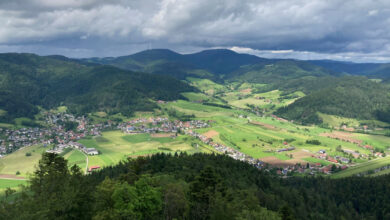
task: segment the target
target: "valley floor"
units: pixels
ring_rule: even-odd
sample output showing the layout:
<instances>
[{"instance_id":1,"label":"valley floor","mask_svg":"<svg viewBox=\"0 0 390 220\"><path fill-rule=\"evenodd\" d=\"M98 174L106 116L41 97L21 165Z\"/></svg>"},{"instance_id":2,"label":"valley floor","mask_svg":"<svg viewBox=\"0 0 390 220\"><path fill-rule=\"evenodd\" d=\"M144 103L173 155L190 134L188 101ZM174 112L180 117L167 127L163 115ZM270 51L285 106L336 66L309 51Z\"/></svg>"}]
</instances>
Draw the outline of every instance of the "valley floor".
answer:
<instances>
[{"instance_id":1,"label":"valley floor","mask_svg":"<svg viewBox=\"0 0 390 220\"><path fill-rule=\"evenodd\" d=\"M294 98L281 98L281 92L277 90L265 93L256 92L256 88L261 88L261 84L223 85L218 85L212 82L192 79L194 84L204 93L183 93L188 101L159 102L159 109L154 112L139 112L132 118L121 118L125 121L137 118L166 117L173 121L185 117L208 122L209 127L192 130L204 137L207 141L182 133L174 137L147 133L135 134L128 134L120 130L102 132L100 136L88 137L77 141L87 147L97 149L101 154L92 156L75 149L65 152L63 156L68 160L69 166L76 164L86 172L88 168L95 166L102 167L112 165L131 157L144 156L159 153L165 153L186 152L190 154L201 152L210 153L220 153L209 143L211 142L226 146L269 165L281 175L325 174L332 174L334 178L344 177L359 174L374 176L390 172L390 160L387 156L390 145L390 137L358 130L359 122L353 119L348 119L320 114L332 126L324 127L299 125L273 115L272 112L279 107L286 105L304 94L300 93L295 94ZM0 187L15 187L20 183L26 184L26 180L18 180L28 177L34 170L42 153L48 149L40 145L35 145L18 150L0 159ZM94 121L99 122L110 120L114 117L101 113L96 113L89 116ZM14 175L16 178L2 178L2 175Z\"/></svg>"}]
</instances>

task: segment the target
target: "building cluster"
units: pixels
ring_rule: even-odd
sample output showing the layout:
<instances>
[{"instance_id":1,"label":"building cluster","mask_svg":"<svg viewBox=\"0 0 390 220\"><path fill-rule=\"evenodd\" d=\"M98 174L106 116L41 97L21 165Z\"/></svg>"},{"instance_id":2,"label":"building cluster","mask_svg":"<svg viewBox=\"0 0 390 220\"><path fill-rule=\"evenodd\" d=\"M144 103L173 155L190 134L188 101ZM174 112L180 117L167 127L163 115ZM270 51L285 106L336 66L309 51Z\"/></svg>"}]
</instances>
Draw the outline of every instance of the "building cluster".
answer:
<instances>
[{"instance_id":1,"label":"building cluster","mask_svg":"<svg viewBox=\"0 0 390 220\"><path fill-rule=\"evenodd\" d=\"M295 173L302 174L314 175L319 174L330 174L337 171L346 169L349 167L345 165L336 164L332 164L325 166L320 163L318 163L312 164L308 163L306 164L298 164L286 166L282 168L276 168L276 174L283 176L294 175Z\"/></svg>"},{"instance_id":2,"label":"building cluster","mask_svg":"<svg viewBox=\"0 0 390 220\"><path fill-rule=\"evenodd\" d=\"M84 117L76 117L71 114L44 112L44 119L45 127L25 128L16 129L6 128L0 128L0 154L9 154L23 147L40 144L47 146L51 144L55 144L57 149L63 149L69 142L76 141L86 136L93 136L100 135L102 130L112 128L114 125L110 121L103 124L92 124ZM64 127L66 122L73 122L78 124L77 128L72 130L68 130Z\"/></svg>"},{"instance_id":3,"label":"building cluster","mask_svg":"<svg viewBox=\"0 0 390 220\"><path fill-rule=\"evenodd\" d=\"M51 153L61 154L66 148L74 148L79 150L83 152L88 155L97 155L100 153L94 148L88 148L82 144L77 142L76 142L71 141L66 144L59 144L52 149L46 151L46 152Z\"/></svg>"},{"instance_id":4,"label":"building cluster","mask_svg":"<svg viewBox=\"0 0 390 220\"><path fill-rule=\"evenodd\" d=\"M204 128L210 125L206 122L198 120L187 121L185 122L177 120L173 121L169 121L168 118L162 117L152 117L148 118L142 118L134 119L130 121L123 123L119 124L117 127L126 133L176 133L181 130L201 128Z\"/></svg>"}]
</instances>

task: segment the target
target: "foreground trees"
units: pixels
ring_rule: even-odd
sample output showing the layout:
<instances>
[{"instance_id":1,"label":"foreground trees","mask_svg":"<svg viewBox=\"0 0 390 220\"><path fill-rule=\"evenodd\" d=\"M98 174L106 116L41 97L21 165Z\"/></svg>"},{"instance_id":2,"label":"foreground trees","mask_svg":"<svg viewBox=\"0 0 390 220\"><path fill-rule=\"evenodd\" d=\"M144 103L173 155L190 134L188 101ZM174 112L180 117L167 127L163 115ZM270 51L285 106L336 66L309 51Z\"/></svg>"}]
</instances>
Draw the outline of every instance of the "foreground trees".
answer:
<instances>
[{"instance_id":1,"label":"foreground trees","mask_svg":"<svg viewBox=\"0 0 390 220\"><path fill-rule=\"evenodd\" d=\"M389 176L375 178L351 178L336 180L317 178L292 178L284 180L257 169L247 164L222 155L213 155L197 154L193 155L179 154L174 156L161 154L120 163L114 167L109 167L84 177L77 166L69 167L66 160L55 154L44 154L35 173L31 178L30 185L21 191L12 202L4 201L0 202L0 219L131 219L272 219L386 219L390 218ZM7 195L14 192L8 191Z\"/></svg>"}]
</instances>

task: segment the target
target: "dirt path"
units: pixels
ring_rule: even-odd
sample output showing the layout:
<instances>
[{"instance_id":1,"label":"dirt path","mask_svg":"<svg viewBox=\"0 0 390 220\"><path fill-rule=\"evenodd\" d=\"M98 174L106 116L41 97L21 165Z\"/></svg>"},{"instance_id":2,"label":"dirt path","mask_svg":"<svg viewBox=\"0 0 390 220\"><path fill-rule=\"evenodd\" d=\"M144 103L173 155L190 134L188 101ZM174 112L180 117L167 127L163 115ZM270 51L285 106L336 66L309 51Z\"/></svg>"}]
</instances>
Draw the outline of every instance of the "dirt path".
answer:
<instances>
[{"instance_id":1,"label":"dirt path","mask_svg":"<svg viewBox=\"0 0 390 220\"><path fill-rule=\"evenodd\" d=\"M26 180L26 179L25 177L9 174L0 174L0 179L4 179L17 180Z\"/></svg>"},{"instance_id":2,"label":"dirt path","mask_svg":"<svg viewBox=\"0 0 390 220\"><path fill-rule=\"evenodd\" d=\"M87 174L88 170L88 166L89 160L88 155L85 154L86 158L86 163L85 174Z\"/></svg>"}]
</instances>

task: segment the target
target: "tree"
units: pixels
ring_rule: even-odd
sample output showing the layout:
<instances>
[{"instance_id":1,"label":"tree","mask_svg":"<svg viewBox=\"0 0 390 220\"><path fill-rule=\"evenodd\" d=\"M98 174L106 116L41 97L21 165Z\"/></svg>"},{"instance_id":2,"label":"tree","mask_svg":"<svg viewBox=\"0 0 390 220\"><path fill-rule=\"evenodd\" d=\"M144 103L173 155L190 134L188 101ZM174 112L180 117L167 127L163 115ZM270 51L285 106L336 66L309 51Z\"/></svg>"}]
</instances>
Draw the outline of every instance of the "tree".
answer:
<instances>
[{"instance_id":1,"label":"tree","mask_svg":"<svg viewBox=\"0 0 390 220\"><path fill-rule=\"evenodd\" d=\"M150 185L151 180L150 177L144 176L135 182L134 186L127 183L123 183L115 187L115 191L113 192L112 199L113 199L115 212L123 219L152 219L161 214L162 208L162 196L160 190L157 188Z\"/></svg>"},{"instance_id":2,"label":"tree","mask_svg":"<svg viewBox=\"0 0 390 220\"><path fill-rule=\"evenodd\" d=\"M287 205L284 205L280 210L280 215L281 213L282 220L293 220L295 219L292 212L291 208Z\"/></svg>"},{"instance_id":3,"label":"tree","mask_svg":"<svg viewBox=\"0 0 390 220\"><path fill-rule=\"evenodd\" d=\"M188 217L189 207L189 202L186 196L185 190L181 184L177 184L173 183L171 184L170 184L165 187L164 200L164 213L165 219L171 220L172 219L184 219L187 215Z\"/></svg>"},{"instance_id":4,"label":"tree","mask_svg":"<svg viewBox=\"0 0 390 220\"><path fill-rule=\"evenodd\" d=\"M192 183L190 187L190 194L193 201L192 206L192 210L191 208L193 218L202 219L207 219L210 214L211 209L213 204L213 199L215 198L215 194L218 192L222 193L222 196L225 192L225 188L221 185L221 180L216 174L212 167L208 166L207 165L195 179Z\"/></svg>"}]
</instances>

